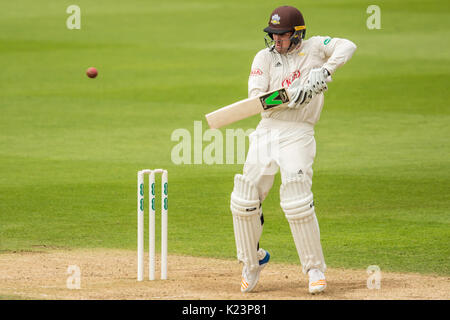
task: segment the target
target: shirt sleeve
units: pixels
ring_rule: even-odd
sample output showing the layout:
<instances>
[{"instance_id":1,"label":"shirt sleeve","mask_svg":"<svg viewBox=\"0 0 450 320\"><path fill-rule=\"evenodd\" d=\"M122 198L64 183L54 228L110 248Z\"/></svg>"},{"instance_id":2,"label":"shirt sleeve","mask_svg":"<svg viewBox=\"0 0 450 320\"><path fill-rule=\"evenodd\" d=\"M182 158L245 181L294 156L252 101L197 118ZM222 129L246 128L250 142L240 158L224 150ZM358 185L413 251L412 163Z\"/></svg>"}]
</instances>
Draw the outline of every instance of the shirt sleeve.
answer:
<instances>
[{"instance_id":1,"label":"shirt sleeve","mask_svg":"<svg viewBox=\"0 0 450 320\"><path fill-rule=\"evenodd\" d=\"M252 64L248 82L248 98L254 97L260 94L268 91L270 82L269 69L270 71L270 60L265 50L261 50L261 51L257 53L254 59Z\"/></svg>"},{"instance_id":2,"label":"shirt sleeve","mask_svg":"<svg viewBox=\"0 0 450 320\"><path fill-rule=\"evenodd\" d=\"M318 42L319 49L324 55L326 60L327 60L323 66L332 74L340 67L350 60L357 47L352 41L345 39L340 38L322 37L317 37L319 41Z\"/></svg>"}]
</instances>

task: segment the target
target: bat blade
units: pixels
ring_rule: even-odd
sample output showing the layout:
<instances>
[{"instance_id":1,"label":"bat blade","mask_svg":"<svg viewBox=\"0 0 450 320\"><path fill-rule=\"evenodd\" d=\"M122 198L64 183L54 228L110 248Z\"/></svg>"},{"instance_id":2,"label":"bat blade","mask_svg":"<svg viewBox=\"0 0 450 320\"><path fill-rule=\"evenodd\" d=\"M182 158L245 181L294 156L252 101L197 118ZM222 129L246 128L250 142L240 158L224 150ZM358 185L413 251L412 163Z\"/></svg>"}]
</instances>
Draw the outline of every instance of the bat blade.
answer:
<instances>
[{"instance_id":1,"label":"bat blade","mask_svg":"<svg viewBox=\"0 0 450 320\"><path fill-rule=\"evenodd\" d=\"M257 114L262 112L262 111L277 107L289 102L289 98L286 89L282 88L266 93L262 94L256 97L244 99L214 111L205 116L209 126L212 129L217 129L230 124Z\"/></svg>"}]
</instances>

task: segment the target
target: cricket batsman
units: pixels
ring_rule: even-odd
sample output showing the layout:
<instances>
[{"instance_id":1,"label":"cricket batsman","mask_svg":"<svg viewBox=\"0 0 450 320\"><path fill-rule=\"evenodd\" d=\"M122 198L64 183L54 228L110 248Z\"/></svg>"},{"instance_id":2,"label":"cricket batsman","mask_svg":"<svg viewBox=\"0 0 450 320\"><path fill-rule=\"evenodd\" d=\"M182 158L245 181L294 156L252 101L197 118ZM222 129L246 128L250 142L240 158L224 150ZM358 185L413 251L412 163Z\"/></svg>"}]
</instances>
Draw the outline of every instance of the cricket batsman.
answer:
<instances>
[{"instance_id":1,"label":"cricket batsman","mask_svg":"<svg viewBox=\"0 0 450 320\"><path fill-rule=\"evenodd\" d=\"M270 15L268 25L264 30L266 47L257 53L252 64L248 84L249 98L283 87L287 90L291 101L286 105L263 111L261 120L256 129L250 136L250 144L242 175L235 174L230 206L233 218L234 231L238 260L243 263L241 286L241 292L249 292L255 288L262 270L270 260L269 252L259 247L264 222L262 204L273 184L275 174L280 169L282 183L280 189L280 204L290 227L303 272L309 276L309 292L313 294L321 292L326 288L325 270L326 266L322 250L318 221L316 217L312 191L313 164L316 151L314 127L319 119L324 102L324 94L334 72L351 58L356 49L356 45L347 39L315 36L305 40L306 26L302 13L296 8L289 6L282 6L275 9Z\"/></svg>"}]
</instances>

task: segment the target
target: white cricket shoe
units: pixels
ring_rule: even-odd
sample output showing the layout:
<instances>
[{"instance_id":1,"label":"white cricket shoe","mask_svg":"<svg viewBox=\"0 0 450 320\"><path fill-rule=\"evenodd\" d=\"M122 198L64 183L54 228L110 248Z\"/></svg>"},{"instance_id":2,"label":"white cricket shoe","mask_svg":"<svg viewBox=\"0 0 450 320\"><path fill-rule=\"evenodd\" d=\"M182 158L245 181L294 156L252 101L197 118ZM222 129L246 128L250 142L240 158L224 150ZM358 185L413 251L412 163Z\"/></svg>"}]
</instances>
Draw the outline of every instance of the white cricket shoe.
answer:
<instances>
[{"instance_id":1,"label":"white cricket shoe","mask_svg":"<svg viewBox=\"0 0 450 320\"><path fill-rule=\"evenodd\" d=\"M268 263L270 259L270 253L261 248L257 251L257 256L259 260L259 266L256 271L250 272L248 268L244 265L242 272L241 288L241 292L250 292L256 285L259 279L259 275L262 270Z\"/></svg>"},{"instance_id":2,"label":"white cricket shoe","mask_svg":"<svg viewBox=\"0 0 450 320\"><path fill-rule=\"evenodd\" d=\"M325 290L326 286L326 282L325 275L318 269L312 269L308 271L309 279L309 291L312 295L313 294L319 293Z\"/></svg>"}]
</instances>

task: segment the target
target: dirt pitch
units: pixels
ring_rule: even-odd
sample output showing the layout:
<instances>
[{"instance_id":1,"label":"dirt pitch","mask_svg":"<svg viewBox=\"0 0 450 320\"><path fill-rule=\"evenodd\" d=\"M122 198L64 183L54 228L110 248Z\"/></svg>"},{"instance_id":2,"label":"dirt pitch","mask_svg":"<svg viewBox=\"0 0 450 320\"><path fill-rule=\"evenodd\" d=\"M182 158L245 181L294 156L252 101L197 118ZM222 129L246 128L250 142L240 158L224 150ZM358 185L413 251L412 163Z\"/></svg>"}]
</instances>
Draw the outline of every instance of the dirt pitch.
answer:
<instances>
[{"instance_id":1,"label":"dirt pitch","mask_svg":"<svg viewBox=\"0 0 450 320\"><path fill-rule=\"evenodd\" d=\"M381 288L369 290L366 283L368 276L365 270L328 269L327 274L328 289L320 295L312 296L307 292L307 277L301 273L298 265L293 265L270 263L261 274L258 284L253 293L245 294L240 293L240 266L236 261L169 255L168 280L163 280L136 282L136 251L94 249L96 250L83 250L4 253L0 255L0 299L108 299L133 300L137 299L160 300L241 300L250 299L254 300L329 299L343 300L348 299L439 299L449 300L450 296L450 278L427 275L382 272ZM67 289L67 280L70 276L67 269L71 265L79 266L81 273L80 289Z\"/></svg>"}]
</instances>

